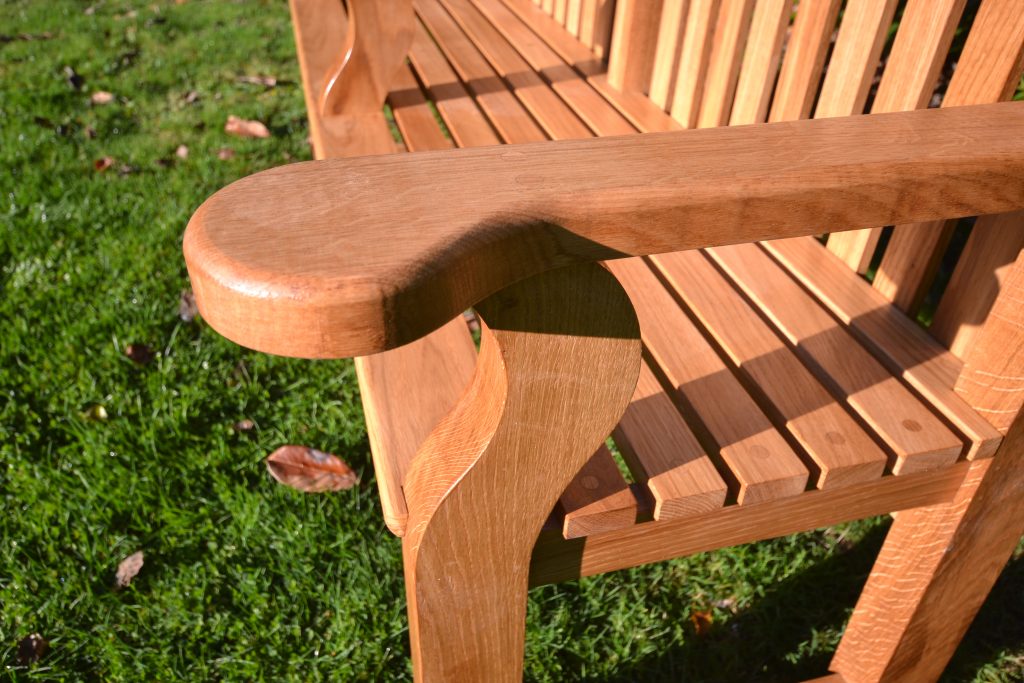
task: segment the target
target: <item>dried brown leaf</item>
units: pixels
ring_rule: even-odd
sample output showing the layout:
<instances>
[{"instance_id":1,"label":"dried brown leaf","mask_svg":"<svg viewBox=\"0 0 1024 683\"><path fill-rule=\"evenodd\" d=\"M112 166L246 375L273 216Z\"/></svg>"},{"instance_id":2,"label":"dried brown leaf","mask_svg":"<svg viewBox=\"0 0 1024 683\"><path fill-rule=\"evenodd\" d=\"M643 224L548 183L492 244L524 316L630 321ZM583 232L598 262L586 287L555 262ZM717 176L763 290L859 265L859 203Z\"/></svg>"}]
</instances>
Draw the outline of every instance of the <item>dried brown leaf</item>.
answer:
<instances>
[{"instance_id":1,"label":"dried brown leaf","mask_svg":"<svg viewBox=\"0 0 1024 683\"><path fill-rule=\"evenodd\" d=\"M91 96L91 102L96 105L103 105L111 103L114 99L114 95L112 93L105 91L96 91Z\"/></svg>"},{"instance_id":2,"label":"dried brown leaf","mask_svg":"<svg viewBox=\"0 0 1024 683\"><path fill-rule=\"evenodd\" d=\"M230 114L225 125L225 131L229 134L241 137L266 138L270 137L270 131L262 122L254 120L246 120Z\"/></svg>"},{"instance_id":3,"label":"dried brown leaf","mask_svg":"<svg viewBox=\"0 0 1024 683\"><path fill-rule=\"evenodd\" d=\"M277 449L266 458L267 469L276 480L292 488L309 493L347 489L358 483L358 476L347 464L335 455L304 446L287 445Z\"/></svg>"},{"instance_id":4,"label":"dried brown leaf","mask_svg":"<svg viewBox=\"0 0 1024 683\"><path fill-rule=\"evenodd\" d=\"M178 313L182 321L187 322L191 322L198 314L198 309L193 292L188 290L180 292Z\"/></svg>"},{"instance_id":5,"label":"dried brown leaf","mask_svg":"<svg viewBox=\"0 0 1024 683\"><path fill-rule=\"evenodd\" d=\"M190 104L194 103L199 99L199 95L197 91L191 90L187 92L181 97L185 103Z\"/></svg>"},{"instance_id":6,"label":"dried brown leaf","mask_svg":"<svg viewBox=\"0 0 1024 683\"><path fill-rule=\"evenodd\" d=\"M115 576L115 589L119 589L127 587L138 574L144 564L144 552L140 550L123 559L118 566Z\"/></svg>"},{"instance_id":7,"label":"dried brown leaf","mask_svg":"<svg viewBox=\"0 0 1024 683\"><path fill-rule=\"evenodd\" d=\"M45 655L49 648L49 642L38 633L33 633L19 641L18 646L17 660L18 664L24 666L38 662Z\"/></svg>"},{"instance_id":8,"label":"dried brown leaf","mask_svg":"<svg viewBox=\"0 0 1024 683\"><path fill-rule=\"evenodd\" d=\"M94 169L99 172L105 171L111 167L114 163L114 158L107 156L101 158L94 161Z\"/></svg>"},{"instance_id":9,"label":"dried brown leaf","mask_svg":"<svg viewBox=\"0 0 1024 683\"><path fill-rule=\"evenodd\" d=\"M710 632L713 624L713 615L711 611L704 611L696 610L691 612L689 619L698 637L704 637Z\"/></svg>"},{"instance_id":10,"label":"dried brown leaf","mask_svg":"<svg viewBox=\"0 0 1024 683\"><path fill-rule=\"evenodd\" d=\"M143 365L147 364L153 360L155 354L152 348L145 344L128 344L125 348L124 353L127 357L139 365Z\"/></svg>"}]
</instances>

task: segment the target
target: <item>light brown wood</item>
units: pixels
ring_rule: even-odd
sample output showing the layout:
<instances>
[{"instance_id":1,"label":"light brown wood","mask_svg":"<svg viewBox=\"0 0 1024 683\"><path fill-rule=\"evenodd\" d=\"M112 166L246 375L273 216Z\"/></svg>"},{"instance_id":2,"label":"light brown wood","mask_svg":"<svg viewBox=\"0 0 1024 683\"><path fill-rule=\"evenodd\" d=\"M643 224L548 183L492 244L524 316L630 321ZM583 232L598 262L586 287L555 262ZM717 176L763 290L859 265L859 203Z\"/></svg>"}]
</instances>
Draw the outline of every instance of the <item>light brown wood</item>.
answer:
<instances>
[{"instance_id":1,"label":"light brown wood","mask_svg":"<svg viewBox=\"0 0 1024 683\"><path fill-rule=\"evenodd\" d=\"M1010 268L999 294L977 339L965 356L963 369L958 378L955 390L977 411L1004 434L1018 417L1024 398L1024 254L1021 254Z\"/></svg>"},{"instance_id":2,"label":"light brown wood","mask_svg":"<svg viewBox=\"0 0 1024 683\"><path fill-rule=\"evenodd\" d=\"M835 29L841 0L803 0L798 7L792 30L792 34L788 42L769 116L770 121L796 120L810 117L831 37Z\"/></svg>"},{"instance_id":3,"label":"light brown wood","mask_svg":"<svg viewBox=\"0 0 1024 683\"><path fill-rule=\"evenodd\" d=\"M684 30L687 26L687 14L690 8L690 0L663 0L662 10L648 95L657 106L667 110L672 99Z\"/></svg>"},{"instance_id":4,"label":"light brown wood","mask_svg":"<svg viewBox=\"0 0 1024 683\"><path fill-rule=\"evenodd\" d=\"M750 35L747 41L735 97L731 110L729 121L731 125L758 123L765 121L778 67L782 46L792 7L792 0L762 0L756 4L750 27Z\"/></svg>"},{"instance_id":5,"label":"light brown wood","mask_svg":"<svg viewBox=\"0 0 1024 683\"><path fill-rule=\"evenodd\" d=\"M632 400L614 433L614 439L635 478L648 489L653 499L653 519L671 519L696 515L722 507L727 493L727 486L645 361L641 368L638 383Z\"/></svg>"},{"instance_id":6,"label":"light brown wood","mask_svg":"<svg viewBox=\"0 0 1024 683\"><path fill-rule=\"evenodd\" d=\"M522 56L529 66L543 77L550 87L589 128L594 134L602 136L631 134L636 132L635 128L536 34L499 0L473 0L476 7L502 35L503 39ZM577 129L567 131L559 130L549 131L552 137L558 139L583 136ZM543 112L534 114L537 119L545 122L551 114L550 108L545 108ZM510 59L505 68L520 67ZM555 105L556 112L565 108L560 103Z\"/></svg>"},{"instance_id":7,"label":"light brown wood","mask_svg":"<svg viewBox=\"0 0 1024 683\"><path fill-rule=\"evenodd\" d=\"M583 0L568 0L568 4L565 25L567 30L575 37L579 38L580 18Z\"/></svg>"},{"instance_id":8,"label":"light brown wood","mask_svg":"<svg viewBox=\"0 0 1024 683\"><path fill-rule=\"evenodd\" d=\"M567 7L566 4L566 0L554 0L554 8L552 14L553 18L559 23L564 25Z\"/></svg>"},{"instance_id":9,"label":"light brown wood","mask_svg":"<svg viewBox=\"0 0 1024 683\"><path fill-rule=\"evenodd\" d=\"M500 144L501 140L436 45L421 24L417 22L416 33L410 52L410 61L436 107L457 146L470 147ZM533 124L529 129L530 135L538 139L544 136Z\"/></svg>"},{"instance_id":10,"label":"light brown wood","mask_svg":"<svg viewBox=\"0 0 1024 683\"><path fill-rule=\"evenodd\" d=\"M952 503L902 512L892 526L830 667L854 683L881 681L936 681L1024 532L1024 417L1019 411L1024 392L1024 306L1024 257L1015 266L969 359L979 365L967 365L957 388L969 403L1009 431L994 459L975 462Z\"/></svg>"},{"instance_id":11,"label":"light brown wood","mask_svg":"<svg viewBox=\"0 0 1024 683\"><path fill-rule=\"evenodd\" d=\"M267 171L236 182L207 200L192 218L184 240L186 260L203 317L226 337L262 351L308 357L340 357L378 352L417 339L511 281L574 262L672 251L718 244L812 234L824 223L837 228L1017 210L1024 202L1024 105L1006 104L685 132L522 145L513 150L488 148L305 163Z\"/></svg>"},{"instance_id":12,"label":"light brown wood","mask_svg":"<svg viewBox=\"0 0 1024 683\"><path fill-rule=\"evenodd\" d=\"M718 19L715 26L711 52L702 95L701 109L698 119L698 127L713 127L727 124L735 94L744 49L755 4L754 0L724 0L720 5Z\"/></svg>"},{"instance_id":13,"label":"light brown wood","mask_svg":"<svg viewBox=\"0 0 1024 683\"><path fill-rule=\"evenodd\" d=\"M703 92L703 87L708 66L719 8L721 0L690 0L682 42L680 46L676 78L671 101L671 116L685 128L695 128L697 124Z\"/></svg>"},{"instance_id":14,"label":"light brown wood","mask_svg":"<svg viewBox=\"0 0 1024 683\"><path fill-rule=\"evenodd\" d=\"M399 70L387 99L407 150L411 152L430 150L448 149L454 146L451 140L445 137L410 67L403 64Z\"/></svg>"},{"instance_id":15,"label":"light brown wood","mask_svg":"<svg viewBox=\"0 0 1024 683\"><path fill-rule=\"evenodd\" d=\"M891 468L895 475L930 469L950 464L958 458L965 445L952 433L921 403L793 280L778 270L778 266L757 245L746 244L712 249L708 252L784 336L797 353L816 373L826 386L862 418L890 449L894 457Z\"/></svg>"},{"instance_id":16,"label":"light brown wood","mask_svg":"<svg viewBox=\"0 0 1024 683\"><path fill-rule=\"evenodd\" d=\"M529 556L549 512L568 484L609 433L630 399L640 366L639 330L628 300L612 276L596 264L587 264L526 279L481 303L478 309L483 323L480 359L473 382L462 400L422 446L407 477L405 491L410 511L409 530L403 541L414 669L418 681L516 681L521 680Z\"/></svg>"},{"instance_id":17,"label":"light brown wood","mask_svg":"<svg viewBox=\"0 0 1024 683\"><path fill-rule=\"evenodd\" d=\"M959 361L943 348L920 327L895 308L863 279L851 273L846 265L811 237L765 242L764 248L778 260L840 320L894 373L898 375L924 397L971 442L966 455L970 459L988 457L994 453L1001 439L1000 434L952 390L961 366Z\"/></svg>"},{"instance_id":18,"label":"light brown wood","mask_svg":"<svg viewBox=\"0 0 1024 683\"><path fill-rule=\"evenodd\" d=\"M591 132L587 127L502 36L500 32L480 13L470 0L440 0L477 48L488 60L494 69L509 85L514 93L550 137L557 139L572 139L591 137ZM423 0L429 2L439 0Z\"/></svg>"},{"instance_id":19,"label":"light brown wood","mask_svg":"<svg viewBox=\"0 0 1024 683\"><path fill-rule=\"evenodd\" d=\"M597 56L601 59L610 59L612 35L616 9L617 0L596 0L596 9L594 17L592 48Z\"/></svg>"},{"instance_id":20,"label":"light brown wood","mask_svg":"<svg viewBox=\"0 0 1024 683\"><path fill-rule=\"evenodd\" d=\"M927 105L934 91L939 72L947 56L954 32L959 22L966 0L910 0L904 10L888 61L872 106L872 114L921 108ZM866 271L874 254L882 228L871 228L863 230L846 232L829 238L829 250L838 255L852 268L860 272ZM889 259L888 269L879 269L880 277L876 276L877 287L891 299L896 295L896 285L902 278L903 262L913 255L897 248ZM910 287L904 287L903 309L908 311L923 298L923 292L917 291L910 295ZM942 234L942 224L936 224L937 230L925 230L926 234ZM948 241L948 232L944 241Z\"/></svg>"},{"instance_id":21,"label":"light brown wood","mask_svg":"<svg viewBox=\"0 0 1024 683\"><path fill-rule=\"evenodd\" d=\"M646 93L649 86L658 36L662 5L662 0L616 0L612 40L608 65L608 81L614 88L624 91L640 91Z\"/></svg>"},{"instance_id":22,"label":"light brown wood","mask_svg":"<svg viewBox=\"0 0 1024 683\"><path fill-rule=\"evenodd\" d=\"M541 141L546 139L544 132L533 120L519 100L511 93L499 76L466 36L437 0L414 0L416 11L425 26L434 37L448 61L489 119L500 136L506 141L522 141L526 140Z\"/></svg>"},{"instance_id":23,"label":"light brown wood","mask_svg":"<svg viewBox=\"0 0 1024 683\"><path fill-rule=\"evenodd\" d=\"M958 106L990 103L1010 98L1020 80L1024 53L1024 14L1014 2L1003 0L983 3L978 13L941 106ZM914 314L926 295L944 254L954 226L952 222L896 226L874 279L874 285L900 308ZM984 287L966 289L982 293Z\"/></svg>"},{"instance_id":24,"label":"light brown wood","mask_svg":"<svg viewBox=\"0 0 1024 683\"><path fill-rule=\"evenodd\" d=\"M971 347L981 329L1010 269L1024 247L1024 211L978 217L934 316L929 332L957 356L963 358Z\"/></svg>"},{"instance_id":25,"label":"light brown wood","mask_svg":"<svg viewBox=\"0 0 1024 683\"><path fill-rule=\"evenodd\" d=\"M866 100L896 8L897 0L864 0L854 3L847 3L819 97L815 110L815 118L846 116L863 113Z\"/></svg>"},{"instance_id":26,"label":"light brown wood","mask_svg":"<svg viewBox=\"0 0 1024 683\"><path fill-rule=\"evenodd\" d=\"M967 470L972 464L958 463L951 467L899 477L884 477L879 481L822 491L810 491L795 497L755 506L731 506L699 516L639 524L631 528L587 539L564 540L559 533L545 533L540 537L534 550L529 583L534 586L560 582L712 550L786 535L898 510L947 502L955 496Z\"/></svg>"},{"instance_id":27,"label":"light brown wood","mask_svg":"<svg viewBox=\"0 0 1024 683\"><path fill-rule=\"evenodd\" d=\"M766 399L766 411L781 429L788 431L807 455L813 483L817 488L824 489L878 479L882 476L888 457L804 366L795 355L699 251L689 251L653 257L654 263L699 321L739 369ZM780 270L775 270L775 277L789 277Z\"/></svg>"},{"instance_id":28,"label":"light brown wood","mask_svg":"<svg viewBox=\"0 0 1024 683\"><path fill-rule=\"evenodd\" d=\"M568 539L585 537L629 527L637 522L639 508L636 496L624 479L608 448L602 445L569 483L559 499L559 505L563 514L562 535Z\"/></svg>"},{"instance_id":29,"label":"light brown wood","mask_svg":"<svg viewBox=\"0 0 1024 683\"><path fill-rule=\"evenodd\" d=\"M645 132L665 132L682 129L680 125L656 105L645 95L637 91L622 91L614 88L608 81L606 75L598 75L588 78L589 82L610 102L638 129Z\"/></svg>"},{"instance_id":30,"label":"light brown wood","mask_svg":"<svg viewBox=\"0 0 1024 683\"><path fill-rule=\"evenodd\" d=\"M574 40L552 19L539 10L528 0L503 0L503 4L511 11L567 63L583 76L588 78L592 76L606 74L604 64L597 55L580 40Z\"/></svg>"},{"instance_id":31,"label":"light brown wood","mask_svg":"<svg viewBox=\"0 0 1024 683\"><path fill-rule=\"evenodd\" d=\"M598 7L601 3L600 0L582 0L581 12L580 19L579 38L582 44L591 49L594 49L594 30L597 19ZM611 0L605 0L604 5L611 5Z\"/></svg>"},{"instance_id":32,"label":"light brown wood","mask_svg":"<svg viewBox=\"0 0 1024 683\"><path fill-rule=\"evenodd\" d=\"M675 396L689 416L689 423L703 439L705 451L719 462L719 470L729 485L731 494L739 504L756 504L804 492L808 477L807 469L706 341L699 330L678 307L645 263L637 259L608 262L609 268L626 290L636 310L644 343L660 370L675 389Z\"/></svg>"}]
</instances>

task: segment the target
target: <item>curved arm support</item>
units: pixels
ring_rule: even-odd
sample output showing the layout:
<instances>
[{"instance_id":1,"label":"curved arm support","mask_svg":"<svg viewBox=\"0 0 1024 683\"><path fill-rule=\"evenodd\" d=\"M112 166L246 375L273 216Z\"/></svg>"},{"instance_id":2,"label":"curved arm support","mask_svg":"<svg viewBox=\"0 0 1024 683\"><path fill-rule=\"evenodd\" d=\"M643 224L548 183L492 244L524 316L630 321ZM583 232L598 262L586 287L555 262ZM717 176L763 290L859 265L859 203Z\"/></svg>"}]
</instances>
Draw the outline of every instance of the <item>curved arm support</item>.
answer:
<instances>
[{"instance_id":1,"label":"curved arm support","mask_svg":"<svg viewBox=\"0 0 1024 683\"><path fill-rule=\"evenodd\" d=\"M357 117L367 114L380 114L389 89L398 70L404 63L413 39L415 18L411 0L348 0L348 24L343 51L336 65L329 70L319 104L320 114L324 117L338 116Z\"/></svg>"},{"instance_id":2,"label":"curved arm support","mask_svg":"<svg viewBox=\"0 0 1024 683\"><path fill-rule=\"evenodd\" d=\"M509 681L521 679L527 586L531 551L545 520L570 481L609 434L627 406L638 378L641 351L638 322L628 298L614 277L598 264L586 264L541 274L505 289L477 306L484 324L481 351L474 380L461 401L422 446L407 476L404 489L410 512L408 532L403 540L413 657L418 680Z\"/></svg>"}]
</instances>

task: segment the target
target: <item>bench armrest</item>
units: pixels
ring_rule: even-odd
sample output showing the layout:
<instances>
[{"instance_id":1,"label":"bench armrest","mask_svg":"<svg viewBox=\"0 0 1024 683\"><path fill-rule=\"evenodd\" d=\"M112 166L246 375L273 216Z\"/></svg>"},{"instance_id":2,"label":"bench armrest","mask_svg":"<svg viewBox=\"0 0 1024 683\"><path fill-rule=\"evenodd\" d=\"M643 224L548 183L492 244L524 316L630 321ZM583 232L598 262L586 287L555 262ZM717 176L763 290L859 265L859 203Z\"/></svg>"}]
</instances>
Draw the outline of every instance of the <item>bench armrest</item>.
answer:
<instances>
[{"instance_id":1,"label":"bench armrest","mask_svg":"<svg viewBox=\"0 0 1024 683\"><path fill-rule=\"evenodd\" d=\"M1024 207L1024 102L726 128L299 163L263 172L233 183L207 200L190 220L183 249L201 313L216 330L242 345L275 354L323 358L372 354L416 340L494 292L528 276L576 263L916 221L1003 212Z\"/></svg>"}]
</instances>

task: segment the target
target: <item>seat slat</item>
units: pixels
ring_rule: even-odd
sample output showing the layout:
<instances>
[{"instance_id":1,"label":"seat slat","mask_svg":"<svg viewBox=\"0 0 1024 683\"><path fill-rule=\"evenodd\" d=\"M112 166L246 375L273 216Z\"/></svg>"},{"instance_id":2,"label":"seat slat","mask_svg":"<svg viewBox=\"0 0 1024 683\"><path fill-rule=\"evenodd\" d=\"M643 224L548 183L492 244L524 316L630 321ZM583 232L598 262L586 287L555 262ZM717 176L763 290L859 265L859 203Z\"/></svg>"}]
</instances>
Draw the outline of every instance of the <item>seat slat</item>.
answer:
<instances>
[{"instance_id":1,"label":"seat slat","mask_svg":"<svg viewBox=\"0 0 1024 683\"><path fill-rule=\"evenodd\" d=\"M952 391L961 366L960 362L918 326L890 304L863 279L852 276L845 264L813 240L791 239L766 242L762 245L777 259L868 347L894 374L898 374L948 419L971 442L966 455L969 459L992 456L1001 440L1001 435Z\"/></svg>"},{"instance_id":2,"label":"seat slat","mask_svg":"<svg viewBox=\"0 0 1024 683\"><path fill-rule=\"evenodd\" d=\"M1024 211L984 216L977 219L933 319L929 332L959 358L964 358L985 321L1009 270L1024 247Z\"/></svg>"},{"instance_id":3,"label":"seat slat","mask_svg":"<svg viewBox=\"0 0 1024 683\"><path fill-rule=\"evenodd\" d=\"M730 124L735 125L762 122L767 114L778 68L782 47L792 8L792 0L761 0L756 6L751 22L749 37L747 41L735 97L730 113Z\"/></svg>"},{"instance_id":4,"label":"seat slat","mask_svg":"<svg viewBox=\"0 0 1024 683\"><path fill-rule=\"evenodd\" d=\"M653 373L646 360L642 364L637 386L632 400L613 434L615 441L635 478L650 491L654 504L653 519L669 519L690 516L720 508L726 502L727 486Z\"/></svg>"},{"instance_id":5,"label":"seat slat","mask_svg":"<svg viewBox=\"0 0 1024 683\"><path fill-rule=\"evenodd\" d=\"M708 252L750 299L754 301L826 385L865 421L894 453L896 459L891 468L895 475L935 468L953 463L965 446L953 433L876 360L809 295L792 279L778 271L779 267L755 244L711 248Z\"/></svg>"},{"instance_id":6,"label":"seat slat","mask_svg":"<svg viewBox=\"0 0 1024 683\"><path fill-rule=\"evenodd\" d=\"M466 87L474 96L481 109L485 112L500 136L507 142L541 141L548 138L518 100L505 86L502 80L437 0L414 0L414 6L417 13Z\"/></svg>"},{"instance_id":7,"label":"seat slat","mask_svg":"<svg viewBox=\"0 0 1024 683\"><path fill-rule=\"evenodd\" d=\"M563 513L562 536L567 539L579 538L626 528L636 524L641 507L634 492L625 481L607 447L602 445L574 478L558 501Z\"/></svg>"},{"instance_id":8,"label":"seat slat","mask_svg":"<svg viewBox=\"0 0 1024 683\"><path fill-rule=\"evenodd\" d=\"M417 22L416 31L410 53L410 61L444 121L456 144L460 147L471 147L500 144L500 139L474 101L422 24Z\"/></svg>"},{"instance_id":9,"label":"seat slat","mask_svg":"<svg viewBox=\"0 0 1024 683\"><path fill-rule=\"evenodd\" d=\"M797 440L813 462L812 474L816 488L824 489L878 479L884 472L888 457L828 392L777 335L744 300L700 252L690 251L656 256L652 260L677 293L738 367L759 389L771 405L768 415L777 412L780 429L785 429ZM780 270L776 270L775 277L789 277Z\"/></svg>"},{"instance_id":10,"label":"seat slat","mask_svg":"<svg viewBox=\"0 0 1024 683\"><path fill-rule=\"evenodd\" d=\"M678 66L671 104L671 116L685 128L693 128L697 125L706 74L708 67L714 35L714 28L721 0L690 0L678 60Z\"/></svg>"},{"instance_id":11,"label":"seat slat","mask_svg":"<svg viewBox=\"0 0 1024 683\"><path fill-rule=\"evenodd\" d=\"M922 108L927 105L934 91L938 75L947 55L966 0L910 0L905 9L872 108L872 113L882 113ZM859 272L865 272L875 251L882 228L870 228L841 233L830 239L830 250ZM877 287L891 300L897 295L898 271L906 268L908 253L901 253L898 260L890 258L891 273L896 279L883 275L880 280L876 276ZM920 292L912 292L907 288L900 287L905 310L918 303ZM933 232L942 232L943 222L938 222Z\"/></svg>"},{"instance_id":12,"label":"seat slat","mask_svg":"<svg viewBox=\"0 0 1024 683\"><path fill-rule=\"evenodd\" d=\"M1019 82L1024 61L1024 13L1018 3L1004 0L982 4L967 40L942 103L943 107L992 103L1009 98ZM944 253L953 229L953 222L931 222L899 226L895 228L874 280L875 286L899 307L913 315L926 295ZM966 287L966 292L977 292L983 299L988 296L984 288Z\"/></svg>"},{"instance_id":13,"label":"seat slat","mask_svg":"<svg viewBox=\"0 0 1024 683\"><path fill-rule=\"evenodd\" d=\"M777 121L804 119L810 116L831 38L835 28L841 0L806 0L799 5L781 69L775 95L772 102L769 121Z\"/></svg>"},{"instance_id":14,"label":"seat slat","mask_svg":"<svg viewBox=\"0 0 1024 683\"><path fill-rule=\"evenodd\" d=\"M641 259L626 259L609 262L608 267L627 291L637 312L644 342L660 369L676 389L676 394L687 410L700 421L701 425L691 424L699 433L702 425L713 442L704 444L710 455L720 460L719 469L739 504L751 504L799 494L805 489L809 471L760 410L701 334Z\"/></svg>"},{"instance_id":15,"label":"seat slat","mask_svg":"<svg viewBox=\"0 0 1024 683\"><path fill-rule=\"evenodd\" d=\"M538 36L499 0L473 0L476 7L493 25L529 64L531 68L541 74L551 87L587 125L596 134L602 136L631 134L636 132L635 128Z\"/></svg>"},{"instance_id":16,"label":"seat slat","mask_svg":"<svg viewBox=\"0 0 1024 683\"><path fill-rule=\"evenodd\" d=\"M734 98L741 65L741 61L749 30L755 4L754 0L729 0L720 5L703 91L697 126L702 128L724 125L728 123Z\"/></svg>"},{"instance_id":17,"label":"seat slat","mask_svg":"<svg viewBox=\"0 0 1024 683\"><path fill-rule=\"evenodd\" d=\"M587 127L530 66L491 23L477 10L469 0L440 0L477 48L487 59L496 72L509 84L515 95L529 111L552 139L572 139L590 137L591 133ZM425 0L432 3L438 0Z\"/></svg>"},{"instance_id":18,"label":"seat slat","mask_svg":"<svg viewBox=\"0 0 1024 683\"><path fill-rule=\"evenodd\" d=\"M388 98L395 120L407 148L411 152L452 148L453 143L445 137L432 112L411 68L407 65L403 65L396 75L394 84Z\"/></svg>"}]
</instances>

